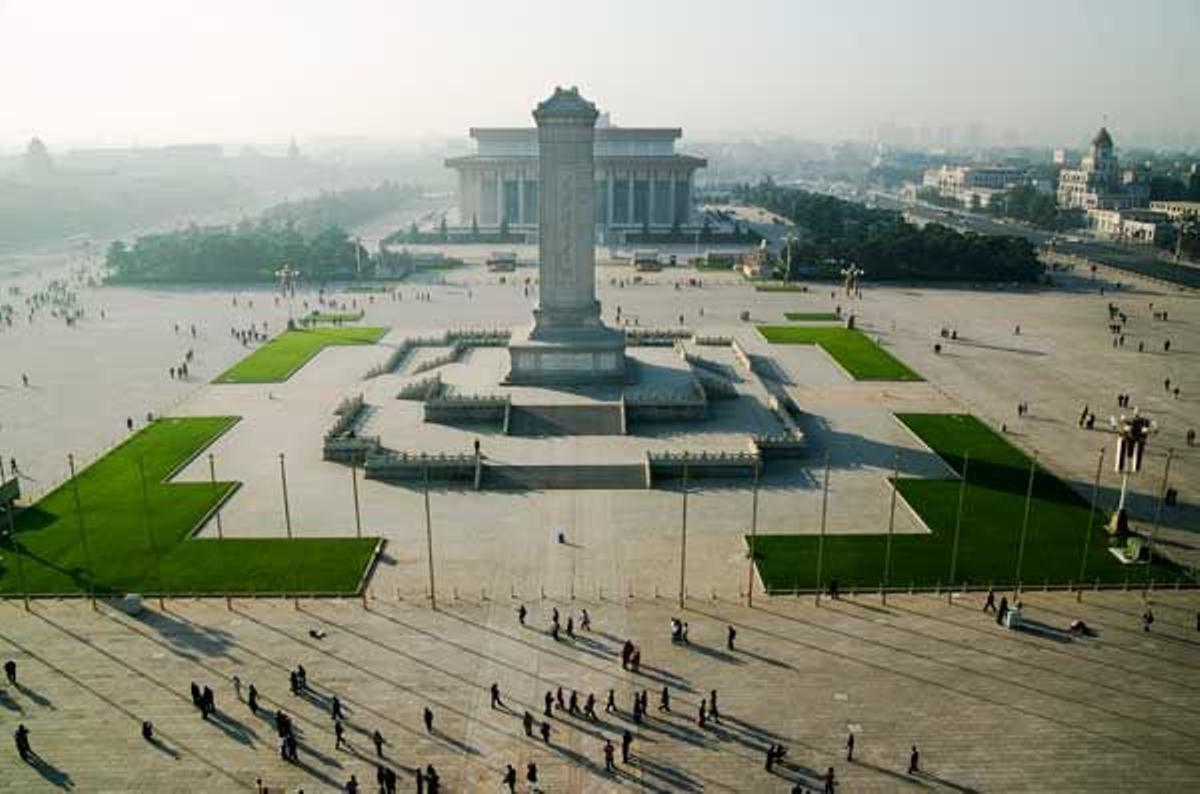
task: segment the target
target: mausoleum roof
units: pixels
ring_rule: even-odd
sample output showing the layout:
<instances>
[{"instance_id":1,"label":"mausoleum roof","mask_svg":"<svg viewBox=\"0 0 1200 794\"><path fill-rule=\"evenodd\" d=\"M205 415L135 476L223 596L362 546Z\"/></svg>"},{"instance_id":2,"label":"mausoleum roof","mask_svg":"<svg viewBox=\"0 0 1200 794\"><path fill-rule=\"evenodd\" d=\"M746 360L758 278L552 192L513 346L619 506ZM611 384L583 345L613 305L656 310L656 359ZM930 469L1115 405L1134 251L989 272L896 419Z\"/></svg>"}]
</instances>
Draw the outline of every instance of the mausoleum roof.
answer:
<instances>
[{"instance_id":1,"label":"mausoleum roof","mask_svg":"<svg viewBox=\"0 0 1200 794\"><path fill-rule=\"evenodd\" d=\"M594 121L598 117L599 113L595 105L582 97L577 87L566 89L557 86L554 92L550 97L538 104L533 113L534 118L538 120L549 117L566 118L576 118Z\"/></svg>"}]
</instances>

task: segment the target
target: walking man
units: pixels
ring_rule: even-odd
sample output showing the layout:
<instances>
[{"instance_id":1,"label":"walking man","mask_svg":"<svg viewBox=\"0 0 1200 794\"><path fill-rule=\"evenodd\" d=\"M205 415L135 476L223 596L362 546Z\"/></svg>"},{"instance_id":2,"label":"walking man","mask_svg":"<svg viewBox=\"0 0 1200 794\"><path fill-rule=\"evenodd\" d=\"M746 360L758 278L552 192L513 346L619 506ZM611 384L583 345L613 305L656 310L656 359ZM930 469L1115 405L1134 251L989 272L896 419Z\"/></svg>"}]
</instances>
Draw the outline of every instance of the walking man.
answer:
<instances>
[{"instance_id":1,"label":"walking man","mask_svg":"<svg viewBox=\"0 0 1200 794\"><path fill-rule=\"evenodd\" d=\"M247 704L253 714L257 715L258 709L258 692L254 684L250 684L248 691Z\"/></svg>"},{"instance_id":2,"label":"walking man","mask_svg":"<svg viewBox=\"0 0 1200 794\"><path fill-rule=\"evenodd\" d=\"M425 728L428 733L432 733L433 729L433 712L427 705L423 710L423 720Z\"/></svg>"},{"instance_id":3,"label":"walking man","mask_svg":"<svg viewBox=\"0 0 1200 794\"><path fill-rule=\"evenodd\" d=\"M731 625L727 627L727 649L731 651L735 650L734 644L737 632L735 628Z\"/></svg>"},{"instance_id":4,"label":"walking man","mask_svg":"<svg viewBox=\"0 0 1200 794\"><path fill-rule=\"evenodd\" d=\"M523 715L522 721L526 737L532 738L532 731L533 719L531 714L526 710Z\"/></svg>"},{"instance_id":5,"label":"walking man","mask_svg":"<svg viewBox=\"0 0 1200 794\"><path fill-rule=\"evenodd\" d=\"M384 739L380 731L377 728L373 733L372 738L376 751L378 757L383 757L384 753L383 752Z\"/></svg>"},{"instance_id":6,"label":"walking man","mask_svg":"<svg viewBox=\"0 0 1200 794\"><path fill-rule=\"evenodd\" d=\"M983 612L995 612L996 610L995 595L993 590L989 588L983 608Z\"/></svg>"},{"instance_id":7,"label":"walking man","mask_svg":"<svg viewBox=\"0 0 1200 794\"><path fill-rule=\"evenodd\" d=\"M710 691L710 712L713 720L718 723L720 722L720 714L718 709L717 692L715 689Z\"/></svg>"},{"instance_id":8,"label":"walking man","mask_svg":"<svg viewBox=\"0 0 1200 794\"><path fill-rule=\"evenodd\" d=\"M660 696L660 703L658 707L658 711L670 713L670 695L668 686L664 686L661 691Z\"/></svg>"},{"instance_id":9,"label":"walking man","mask_svg":"<svg viewBox=\"0 0 1200 794\"><path fill-rule=\"evenodd\" d=\"M627 729L625 729L622 738L622 764L629 764L631 746L633 739L632 733Z\"/></svg>"},{"instance_id":10,"label":"walking man","mask_svg":"<svg viewBox=\"0 0 1200 794\"><path fill-rule=\"evenodd\" d=\"M342 749L346 743L344 737L344 725L339 719L335 724L334 728L335 732L335 749Z\"/></svg>"},{"instance_id":11,"label":"walking man","mask_svg":"<svg viewBox=\"0 0 1200 794\"><path fill-rule=\"evenodd\" d=\"M492 709L502 708L503 706L500 695L500 691L498 683L493 683L490 688L490 704Z\"/></svg>"},{"instance_id":12,"label":"walking man","mask_svg":"<svg viewBox=\"0 0 1200 794\"><path fill-rule=\"evenodd\" d=\"M615 693L614 689L610 688L608 694L605 708L606 714L616 712L617 708L615 702ZM1200 615L1198 615L1198 630L1200 630Z\"/></svg>"},{"instance_id":13,"label":"walking man","mask_svg":"<svg viewBox=\"0 0 1200 794\"><path fill-rule=\"evenodd\" d=\"M614 754L615 750L611 740L606 740L604 748L605 766L606 772L610 774L613 772L613 768Z\"/></svg>"},{"instance_id":14,"label":"walking man","mask_svg":"<svg viewBox=\"0 0 1200 794\"><path fill-rule=\"evenodd\" d=\"M853 762L853 756L855 745L855 737L853 733L849 733L846 743L847 753L846 758L847 762Z\"/></svg>"},{"instance_id":15,"label":"walking man","mask_svg":"<svg viewBox=\"0 0 1200 794\"><path fill-rule=\"evenodd\" d=\"M554 698L551 692L547 690L544 700L544 716L548 717L552 716L552 710Z\"/></svg>"},{"instance_id":16,"label":"walking man","mask_svg":"<svg viewBox=\"0 0 1200 794\"><path fill-rule=\"evenodd\" d=\"M24 724L19 724L14 733L14 737L16 748L20 758L28 763L33 755L29 740L29 731Z\"/></svg>"},{"instance_id":17,"label":"walking man","mask_svg":"<svg viewBox=\"0 0 1200 794\"><path fill-rule=\"evenodd\" d=\"M334 720L340 720L344 718L344 715L340 700L335 694L331 701L331 715Z\"/></svg>"},{"instance_id":18,"label":"walking man","mask_svg":"<svg viewBox=\"0 0 1200 794\"><path fill-rule=\"evenodd\" d=\"M519 623L522 627L526 625L526 619L528 611L524 604L519 605L517 612Z\"/></svg>"},{"instance_id":19,"label":"walking man","mask_svg":"<svg viewBox=\"0 0 1200 794\"><path fill-rule=\"evenodd\" d=\"M915 744L911 748L910 759L907 773L911 775L919 772L919 752Z\"/></svg>"},{"instance_id":20,"label":"walking man","mask_svg":"<svg viewBox=\"0 0 1200 794\"><path fill-rule=\"evenodd\" d=\"M505 785L511 794L515 794L515 789L517 777L514 767L510 764L506 764L506 768L502 780L503 785Z\"/></svg>"},{"instance_id":21,"label":"walking man","mask_svg":"<svg viewBox=\"0 0 1200 794\"><path fill-rule=\"evenodd\" d=\"M550 742L551 727L548 721L542 721L540 728L540 732L543 739L544 743L549 744Z\"/></svg>"},{"instance_id":22,"label":"walking man","mask_svg":"<svg viewBox=\"0 0 1200 794\"><path fill-rule=\"evenodd\" d=\"M16 661L9 659L5 661L4 666L5 675L9 685L16 686L17 682L16 674L17 668Z\"/></svg>"},{"instance_id":23,"label":"walking man","mask_svg":"<svg viewBox=\"0 0 1200 794\"><path fill-rule=\"evenodd\" d=\"M593 693L589 693L585 703L584 712L585 716L586 716L593 721L597 721L598 717L595 711L595 704L596 700Z\"/></svg>"}]
</instances>

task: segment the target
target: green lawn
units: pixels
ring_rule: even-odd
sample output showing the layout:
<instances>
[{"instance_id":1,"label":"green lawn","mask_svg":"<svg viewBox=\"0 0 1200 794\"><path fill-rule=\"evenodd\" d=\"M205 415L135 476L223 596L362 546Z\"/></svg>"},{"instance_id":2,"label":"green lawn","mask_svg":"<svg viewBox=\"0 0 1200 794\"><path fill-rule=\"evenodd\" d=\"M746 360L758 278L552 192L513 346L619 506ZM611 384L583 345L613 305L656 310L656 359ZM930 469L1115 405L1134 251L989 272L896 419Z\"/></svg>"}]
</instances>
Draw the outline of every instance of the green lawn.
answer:
<instances>
[{"instance_id":1,"label":"green lawn","mask_svg":"<svg viewBox=\"0 0 1200 794\"><path fill-rule=\"evenodd\" d=\"M327 346L373 344L386 335L387 329L379 327L336 327L287 330L275 337L215 379L213 383L275 383L285 381L318 353Z\"/></svg>"},{"instance_id":2,"label":"green lawn","mask_svg":"<svg viewBox=\"0 0 1200 794\"><path fill-rule=\"evenodd\" d=\"M1028 457L972 415L902 414L897 417L961 476L965 452L969 455L955 583L1014 585L1030 464ZM1091 505L1051 474L1038 468L1035 478L1021 577L1026 586L1078 582ZM893 587L932 587L949 583L960 478L938 480L900 478L899 493L930 528L932 535L893 535L891 581ZM760 535L755 543L758 570L769 591L815 587L818 537L807 535ZM836 577L842 587L876 588L883 579L886 538L884 526L875 535L827 536L824 542L823 584ZM1103 525L1103 505L1098 511L1089 539L1085 580L1112 583L1145 582L1148 566L1123 566L1109 553ZM1184 573L1169 562L1157 560L1150 572L1157 582L1173 582Z\"/></svg>"},{"instance_id":3,"label":"green lawn","mask_svg":"<svg viewBox=\"0 0 1200 794\"><path fill-rule=\"evenodd\" d=\"M758 330L768 342L775 344L818 344L845 369L855 380L919 381L923 379L918 374L893 356L860 331L837 327L819 327L760 325Z\"/></svg>"},{"instance_id":4,"label":"green lawn","mask_svg":"<svg viewBox=\"0 0 1200 794\"><path fill-rule=\"evenodd\" d=\"M832 312L785 312L785 318L790 321L797 322L823 322L838 321L842 318L837 314Z\"/></svg>"},{"instance_id":5,"label":"green lawn","mask_svg":"<svg viewBox=\"0 0 1200 794\"><path fill-rule=\"evenodd\" d=\"M798 285L771 284L760 284L755 286L755 291L760 292L804 292L808 291L806 286Z\"/></svg>"},{"instance_id":6,"label":"green lawn","mask_svg":"<svg viewBox=\"0 0 1200 794\"><path fill-rule=\"evenodd\" d=\"M191 482L166 484L165 480L203 450L238 420L234 417L160 418L80 472L77 481L84 530L81 534L74 486L70 480L15 517L25 583L31 593L81 593L92 589L101 594L168 592L222 593L227 592L355 592L377 539L189 539L203 519L238 484L230 482ZM16 556L8 538L0 542L0 593L20 593L21 585ZM139 462L145 469L146 497L144 502Z\"/></svg>"}]
</instances>

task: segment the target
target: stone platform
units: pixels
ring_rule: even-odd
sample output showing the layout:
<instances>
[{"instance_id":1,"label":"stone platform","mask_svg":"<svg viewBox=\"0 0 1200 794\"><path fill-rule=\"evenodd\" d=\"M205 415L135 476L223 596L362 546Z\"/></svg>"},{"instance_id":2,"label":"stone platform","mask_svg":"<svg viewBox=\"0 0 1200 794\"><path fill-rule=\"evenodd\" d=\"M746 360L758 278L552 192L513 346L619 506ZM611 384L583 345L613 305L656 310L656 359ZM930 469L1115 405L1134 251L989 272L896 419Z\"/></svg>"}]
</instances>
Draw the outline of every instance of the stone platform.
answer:
<instances>
[{"instance_id":1,"label":"stone platform","mask_svg":"<svg viewBox=\"0 0 1200 794\"><path fill-rule=\"evenodd\" d=\"M624 333L600 325L561 329L559 331L539 335L528 330L515 333L509 346L511 368L504 383L515 384L576 386L592 384L629 384L634 373L626 366Z\"/></svg>"}]
</instances>

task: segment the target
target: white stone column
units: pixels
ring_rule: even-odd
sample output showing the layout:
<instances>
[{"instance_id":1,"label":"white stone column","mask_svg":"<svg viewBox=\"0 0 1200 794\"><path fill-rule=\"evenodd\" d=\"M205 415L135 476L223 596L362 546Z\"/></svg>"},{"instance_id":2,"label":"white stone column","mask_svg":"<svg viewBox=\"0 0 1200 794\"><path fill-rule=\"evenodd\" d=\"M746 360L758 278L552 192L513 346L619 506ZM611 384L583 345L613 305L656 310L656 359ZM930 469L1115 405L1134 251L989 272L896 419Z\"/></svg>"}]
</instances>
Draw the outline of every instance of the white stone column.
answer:
<instances>
[{"instance_id":1,"label":"white stone column","mask_svg":"<svg viewBox=\"0 0 1200 794\"><path fill-rule=\"evenodd\" d=\"M504 206L504 195L505 191L504 184L504 173L502 169L498 169L497 174L497 208L496 221L498 229L503 222L504 216L503 210Z\"/></svg>"},{"instance_id":2,"label":"white stone column","mask_svg":"<svg viewBox=\"0 0 1200 794\"><path fill-rule=\"evenodd\" d=\"M525 214L525 177L524 172L519 172L518 179L518 200L517 223L522 224L526 223Z\"/></svg>"},{"instance_id":3,"label":"white stone column","mask_svg":"<svg viewBox=\"0 0 1200 794\"><path fill-rule=\"evenodd\" d=\"M655 201L656 193L655 186L657 179L656 172L651 169L648 180L647 213L647 225L652 228L655 223Z\"/></svg>"},{"instance_id":4,"label":"white stone column","mask_svg":"<svg viewBox=\"0 0 1200 794\"><path fill-rule=\"evenodd\" d=\"M613 217L614 207L614 187L615 169L611 168L607 170L606 184L607 182L607 201L606 224L606 231L612 229L614 222Z\"/></svg>"},{"instance_id":5,"label":"white stone column","mask_svg":"<svg viewBox=\"0 0 1200 794\"><path fill-rule=\"evenodd\" d=\"M636 175L631 169L627 176L627 197L626 195L627 206L626 221L627 225L635 225L634 210L634 199Z\"/></svg>"},{"instance_id":6,"label":"white stone column","mask_svg":"<svg viewBox=\"0 0 1200 794\"><path fill-rule=\"evenodd\" d=\"M668 171L670 182L670 200L669 223L673 226L677 217L676 213L677 201L677 190L676 175L674 172Z\"/></svg>"}]
</instances>

